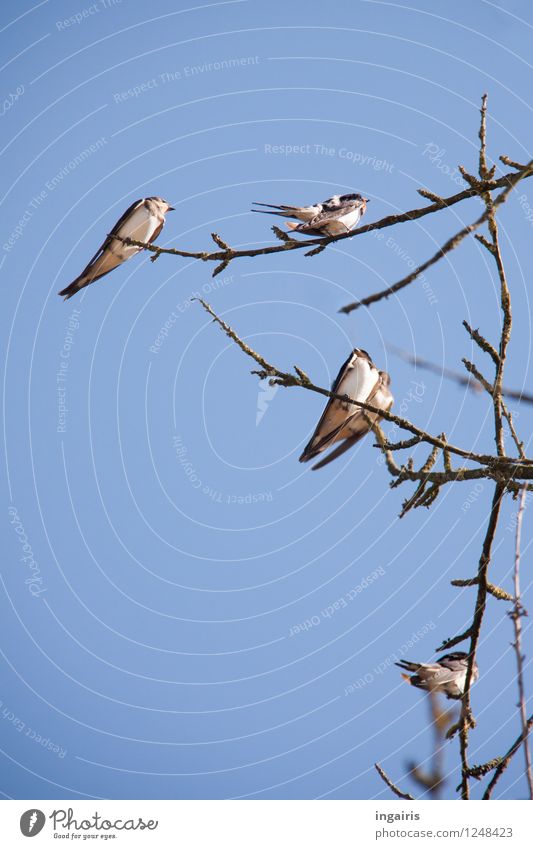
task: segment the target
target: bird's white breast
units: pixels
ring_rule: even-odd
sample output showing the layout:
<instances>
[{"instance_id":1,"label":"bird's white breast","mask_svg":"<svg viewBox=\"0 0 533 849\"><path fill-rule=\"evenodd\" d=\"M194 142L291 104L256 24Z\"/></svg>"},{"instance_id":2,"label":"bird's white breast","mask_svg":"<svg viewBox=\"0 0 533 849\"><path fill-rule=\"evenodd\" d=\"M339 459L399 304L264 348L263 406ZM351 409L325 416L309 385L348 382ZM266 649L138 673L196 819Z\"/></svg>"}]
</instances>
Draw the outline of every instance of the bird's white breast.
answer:
<instances>
[{"instance_id":1,"label":"bird's white breast","mask_svg":"<svg viewBox=\"0 0 533 849\"><path fill-rule=\"evenodd\" d=\"M340 217L339 221L349 230L353 229L357 224L361 217L361 208L357 206L357 208L349 212L345 215Z\"/></svg>"},{"instance_id":2,"label":"bird's white breast","mask_svg":"<svg viewBox=\"0 0 533 849\"><path fill-rule=\"evenodd\" d=\"M348 369L337 390L339 394L346 394L355 400L361 401L365 401L375 385L379 375L377 369L371 365L365 357L358 356L353 367Z\"/></svg>"},{"instance_id":3,"label":"bird's white breast","mask_svg":"<svg viewBox=\"0 0 533 849\"><path fill-rule=\"evenodd\" d=\"M139 241L148 242L150 241L156 229L161 224L161 217L153 214L143 205L134 211L122 225L116 233L124 238L128 237ZM126 259L138 252L141 248L134 246L127 246L122 243L114 242L111 247L113 252Z\"/></svg>"}]
</instances>

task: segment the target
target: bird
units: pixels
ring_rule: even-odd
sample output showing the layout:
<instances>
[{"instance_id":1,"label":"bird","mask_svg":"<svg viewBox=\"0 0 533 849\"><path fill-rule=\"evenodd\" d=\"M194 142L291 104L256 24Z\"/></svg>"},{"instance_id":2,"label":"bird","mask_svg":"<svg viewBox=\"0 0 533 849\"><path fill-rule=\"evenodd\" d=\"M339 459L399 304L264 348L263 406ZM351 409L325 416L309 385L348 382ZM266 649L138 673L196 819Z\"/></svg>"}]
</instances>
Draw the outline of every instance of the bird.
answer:
<instances>
[{"instance_id":1,"label":"bird","mask_svg":"<svg viewBox=\"0 0 533 849\"><path fill-rule=\"evenodd\" d=\"M159 196L138 199L128 208L112 229L101 246L80 275L58 294L66 300L70 298L82 289L107 274L143 249L137 246L126 244L116 237L129 238L145 242L153 242L160 233L165 223L165 214L175 208Z\"/></svg>"},{"instance_id":2,"label":"bird","mask_svg":"<svg viewBox=\"0 0 533 849\"><path fill-rule=\"evenodd\" d=\"M416 663L403 660L396 663L397 666L415 674L410 676L402 672L402 677L413 686L428 691L444 693L448 699L461 699L464 693L468 663L468 655L464 652L454 652L442 656L433 663ZM478 665L474 661L471 682L477 681L479 675Z\"/></svg>"},{"instance_id":3,"label":"bird","mask_svg":"<svg viewBox=\"0 0 533 849\"><path fill-rule=\"evenodd\" d=\"M315 470L323 467L347 451L371 430L371 426L382 418L379 414L368 412L347 402L330 398L312 436L299 459L301 463L313 459L336 443L341 442L332 452L312 467ZM338 395L347 395L353 400L368 403L388 413L394 400L389 388L390 384L390 377L387 372L378 370L367 352L358 348L354 348L342 366L330 390Z\"/></svg>"},{"instance_id":4,"label":"bird","mask_svg":"<svg viewBox=\"0 0 533 849\"><path fill-rule=\"evenodd\" d=\"M320 203L302 207L283 205L276 205L253 202L258 206L269 207L263 210L255 209L251 211L278 215L282 217L295 219L301 223L287 222L287 229L313 236L334 236L344 234L354 229L365 212L368 199L357 193L335 195Z\"/></svg>"}]
</instances>

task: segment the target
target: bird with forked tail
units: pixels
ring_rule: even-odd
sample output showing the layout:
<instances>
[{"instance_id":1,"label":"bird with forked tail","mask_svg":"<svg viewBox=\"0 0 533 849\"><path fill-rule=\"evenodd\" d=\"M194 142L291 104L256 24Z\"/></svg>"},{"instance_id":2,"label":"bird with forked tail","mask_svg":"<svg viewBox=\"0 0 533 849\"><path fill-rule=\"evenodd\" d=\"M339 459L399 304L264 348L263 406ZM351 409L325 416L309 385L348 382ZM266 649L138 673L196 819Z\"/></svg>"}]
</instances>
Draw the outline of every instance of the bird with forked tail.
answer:
<instances>
[{"instance_id":1,"label":"bird with forked tail","mask_svg":"<svg viewBox=\"0 0 533 849\"><path fill-rule=\"evenodd\" d=\"M257 206L267 207L267 209L255 209L251 211L277 215L286 218L292 218L300 223L288 222L286 227L290 230L312 236L335 236L347 233L355 228L366 211L366 205L369 199L357 193L335 195L322 202L303 207L284 205L276 205L255 202Z\"/></svg>"},{"instance_id":2,"label":"bird with forked tail","mask_svg":"<svg viewBox=\"0 0 533 849\"><path fill-rule=\"evenodd\" d=\"M427 691L444 693L448 699L461 699L464 693L468 663L468 655L464 652L454 652L442 656L433 663L418 663L401 660L395 664L413 675L402 674L402 678L415 687ZM475 662L472 669L472 683L479 678L479 670Z\"/></svg>"},{"instance_id":3,"label":"bird with forked tail","mask_svg":"<svg viewBox=\"0 0 533 849\"><path fill-rule=\"evenodd\" d=\"M310 440L300 457L300 462L306 462L316 457L324 451L340 443L331 453L311 468L320 469L347 451L369 432L374 424L380 420L380 415L355 406L346 401L330 398ZM390 376L385 372L377 369L368 353L361 349L355 348L342 366L332 386L332 392L339 395L345 395L354 400L366 403L388 412L394 400L389 388Z\"/></svg>"},{"instance_id":4,"label":"bird with forked tail","mask_svg":"<svg viewBox=\"0 0 533 849\"><path fill-rule=\"evenodd\" d=\"M67 300L84 288L107 274L142 250L139 246L125 244L121 239L128 238L148 243L153 242L160 233L165 223L165 214L174 209L167 201L159 197L150 197L135 201L117 222L101 246L80 275L58 294Z\"/></svg>"}]
</instances>

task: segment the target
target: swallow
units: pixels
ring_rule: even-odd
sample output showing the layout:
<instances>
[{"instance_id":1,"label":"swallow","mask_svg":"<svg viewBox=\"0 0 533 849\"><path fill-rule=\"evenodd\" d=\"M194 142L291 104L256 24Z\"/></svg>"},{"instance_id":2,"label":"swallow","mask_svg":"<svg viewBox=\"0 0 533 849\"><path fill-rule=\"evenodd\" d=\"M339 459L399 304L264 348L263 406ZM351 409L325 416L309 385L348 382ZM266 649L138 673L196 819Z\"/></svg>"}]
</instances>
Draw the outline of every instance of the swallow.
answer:
<instances>
[{"instance_id":1,"label":"swallow","mask_svg":"<svg viewBox=\"0 0 533 849\"><path fill-rule=\"evenodd\" d=\"M403 660L395 664L401 668L415 674L410 676L402 673L402 678L414 686L423 690L444 693L448 699L460 699L464 693L468 663L468 655L463 652L454 652L438 658L433 664L414 663ZM479 676L478 665L474 663L472 671L472 682L476 681Z\"/></svg>"},{"instance_id":2,"label":"swallow","mask_svg":"<svg viewBox=\"0 0 533 849\"><path fill-rule=\"evenodd\" d=\"M149 243L153 242L159 235L165 223L165 214L174 209L167 201L159 197L150 197L135 201L126 211L114 226L99 249L79 276L58 294L66 300L70 298L82 289L107 274L143 249L137 246L127 245L115 237L129 238Z\"/></svg>"},{"instance_id":3,"label":"swallow","mask_svg":"<svg viewBox=\"0 0 533 849\"><path fill-rule=\"evenodd\" d=\"M255 203L270 208L266 210L254 210L252 211L274 214L284 217L297 219L300 223L287 222L287 229L313 236L335 236L349 232L356 227L359 221L366 210L366 205L369 200L356 193L341 195L335 195L320 203L305 207L287 206L283 205L279 206Z\"/></svg>"},{"instance_id":4,"label":"swallow","mask_svg":"<svg viewBox=\"0 0 533 849\"><path fill-rule=\"evenodd\" d=\"M330 398L311 439L299 459L301 463L313 459L336 443L341 442L329 455L312 467L315 470L323 467L347 451L371 430L371 426L381 419L381 415L365 411L349 403ZM390 384L390 376L385 372L377 369L368 353L361 349L355 348L342 366L330 390L338 395L347 395L353 400L368 403L388 413L394 400L389 388Z\"/></svg>"}]
</instances>

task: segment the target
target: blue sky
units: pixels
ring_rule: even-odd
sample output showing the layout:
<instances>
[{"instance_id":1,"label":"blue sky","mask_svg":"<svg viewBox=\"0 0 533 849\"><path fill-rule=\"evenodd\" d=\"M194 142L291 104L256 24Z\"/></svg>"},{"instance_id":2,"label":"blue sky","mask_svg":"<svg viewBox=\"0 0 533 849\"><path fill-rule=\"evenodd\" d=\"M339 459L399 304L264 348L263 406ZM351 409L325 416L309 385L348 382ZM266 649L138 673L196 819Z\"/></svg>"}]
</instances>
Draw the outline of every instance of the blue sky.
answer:
<instances>
[{"instance_id":1,"label":"blue sky","mask_svg":"<svg viewBox=\"0 0 533 849\"><path fill-rule=\"evenodd\" d=\"M248 213L252 202L313 202L336 192L359 191L370 198L366 222L420 205L418 186L449 196L460 189L457 163L476 169L479 97L489 92L489 153L524 161L531 156L531 7L525 2L449 4L440 16L431 2L262 3L252 0L199 5L131 0L51 1L2 9L2 309L0 319L4 340L5 538L0 615L2 794L16 798L389 798L372 765L377 759L403 787L414 790L405 765L432 753L426 699L401 681L393 659L430 660L442 640L465 628L473 611L473 591L449 586L476 569L493 487L466 483L445 491L433 508L397 518L408 489L393 489L370 437L325 470L314 473L297 460L323 408L323 398L297 389L268 390L248 373L253 366L190 299L199 293L256 348L282 369L298 363L318 384L328 385L352 346L363 347L391 376L397 411L436 434L444 430L456 444L492 450L491 400L405 363L392 345L458 370L464 356L489 369L461 327L465 318L496 343L500 325L497 279L482 247L471 239L397 297L344 317L339 307L399 279L481 211L476 199L409 224L341 243L311 259L298 252L235 262L214 280L209 265L168 257L135 259L66 304L55 295L79 273L125 208L138 197L161 194L175 206L159 243L186 249L209 250L213 229L233 246L269 245L273 219ZM470 740L474 764L501 754L519 733L508 605L490 600L479 653L480 678L471 695L479 723ZM530 390L532 187L525 183L501 212L502 243L511 286L515 320L505 383ZM510 591L515 503L505 503L491 577ZM498 787L501 798L525 796L520 755ZM524 605L531 603L531 525L525 512ZM457 778L457 741L446 746L447 794L453 797ZM532 408L514 405L516 424L528 443ZM530 620L525 620L525 652L532 655Z\"/></svg>"}]
</instances>

